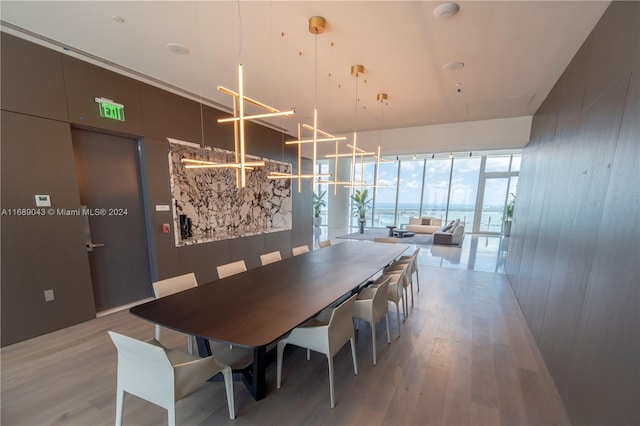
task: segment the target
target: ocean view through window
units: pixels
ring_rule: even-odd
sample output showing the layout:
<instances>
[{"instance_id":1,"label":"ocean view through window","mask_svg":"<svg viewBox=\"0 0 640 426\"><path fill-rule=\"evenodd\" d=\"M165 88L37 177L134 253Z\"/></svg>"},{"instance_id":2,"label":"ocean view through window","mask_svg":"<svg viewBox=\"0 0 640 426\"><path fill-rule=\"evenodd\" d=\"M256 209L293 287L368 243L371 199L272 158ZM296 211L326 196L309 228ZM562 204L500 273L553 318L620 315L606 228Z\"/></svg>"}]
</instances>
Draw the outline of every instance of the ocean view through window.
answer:
<instances>
[{"instance_id":1,"label":"ocean view through window","mask_svg":"<svg viewBox=\"0 0 640 426\"><path fill-rule=\"evenodd\" d=\"M431 217L441 219L443 223L458 219L465 224L465 231L477 233L502 233L504 208L511 194L515 195L520 163L520 151L494 154L489 153L474 155L459 153L422 158L406 158L379 165L379 170L375 171L375 164L364 163L364 174L360 164L356 165L355 170L358 178L364 175L366 182L372 184L377 174L377 187L372 188L373 208L368 212L366 227L381 228L392 225L400 227L409 223L410 217ZM350 222L352 228L357 228L357 222L352 218Z\"/></svg>"}]
</instances>

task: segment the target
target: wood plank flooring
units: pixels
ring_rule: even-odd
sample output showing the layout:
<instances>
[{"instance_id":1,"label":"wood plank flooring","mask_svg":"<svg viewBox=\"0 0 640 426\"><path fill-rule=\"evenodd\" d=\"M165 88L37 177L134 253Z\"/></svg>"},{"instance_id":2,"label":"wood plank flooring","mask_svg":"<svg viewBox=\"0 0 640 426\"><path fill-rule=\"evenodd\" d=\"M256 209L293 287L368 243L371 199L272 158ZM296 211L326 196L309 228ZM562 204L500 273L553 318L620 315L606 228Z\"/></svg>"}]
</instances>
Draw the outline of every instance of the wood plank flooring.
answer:
<instances>
[{"instance_id":1,"label":"wood plank flooring","mask_svg":"<svg viewBox=\"0 0 640 426\"><path fill-rule=\"evenodd\" d=\"M348 344L335 357L336 408L330 409L326 358L316 352L307 362L304 349L294 349L284 358L282 389L275 390L276 362L267 367L268 396L262 401L254 401L242 383L235 382L236 421L229 421L223 382L212 382L177 404L177 423L186 425L236 424L241 425L569 425L565 410L504 275L484 272L440 268L422 264L420 268L421 291L415 294L415 302L398 338L395 312L390 315L392 342L387 345L384 320L377 325L378 365L372 365L370 331L366 323L360 322L356 337L359 374L354 376ZM153 325L123 311L3 348L1 352L1 424L5 426L74 425L113 425L115 416L116 351L105 331L112 330L141 339L152 338ZM134 396L126 395L123 422L130 425L166 425L166 411ZM163 329L163 342L172 347L186 348L186 336Z\"/></svg>"}]
</instances>

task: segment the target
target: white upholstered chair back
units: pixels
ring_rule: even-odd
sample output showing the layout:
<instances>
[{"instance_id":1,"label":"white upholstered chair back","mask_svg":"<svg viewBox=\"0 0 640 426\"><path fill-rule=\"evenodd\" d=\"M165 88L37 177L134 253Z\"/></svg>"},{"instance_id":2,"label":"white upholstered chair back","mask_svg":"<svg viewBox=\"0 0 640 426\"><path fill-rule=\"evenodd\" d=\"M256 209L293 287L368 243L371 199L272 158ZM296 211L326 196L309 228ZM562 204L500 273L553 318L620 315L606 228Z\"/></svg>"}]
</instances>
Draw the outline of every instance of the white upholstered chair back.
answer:
<instances>
[{"instance_id":1,"label":"white upholstered chair back","mask_svg":"<svg viewBox=\"0 0 640 426\"><path fill-rule=\"evenodd\" d=\"M217 272L220 279L225 278L229 276L235 275L239 273L247 271L246 265L243 259L238 261L229 263L223 265L217 266Z\"/></svg>"}]
</instances>

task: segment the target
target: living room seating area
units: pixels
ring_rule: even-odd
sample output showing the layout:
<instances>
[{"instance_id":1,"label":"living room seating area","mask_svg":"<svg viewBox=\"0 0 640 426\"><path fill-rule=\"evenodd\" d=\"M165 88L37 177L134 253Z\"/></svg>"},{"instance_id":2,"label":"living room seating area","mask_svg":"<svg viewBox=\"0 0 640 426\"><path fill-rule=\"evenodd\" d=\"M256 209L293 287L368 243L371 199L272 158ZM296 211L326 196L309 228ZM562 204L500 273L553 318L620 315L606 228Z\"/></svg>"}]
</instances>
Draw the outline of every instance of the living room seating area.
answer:
<instances>
[{"instance_id":1,"label":"living room seating area","mask_svg":"<svg viewBox=\"0 0 640 426\"><path fill-rule=\"evenodd\" d=\"M406 229L412 232L419 233L428 234L432 234L439 230L442 226L442 219L433 218L427 217L411 217L409 220L409 224L406 225Z\"/></svg>"},{"instance_id":2,"label":"living room seating area","mask_svg":"<svg viewBox=\"0 0 640 426\"><path fill-rule=\"evenodd\" d=\"M412 232L426 234L433 234L433 244L452 245L461 245L464 237L464 223L460 223L460 219L453 220L448 224L442 226L442 219L426 217L411 217L409 220L409 224L406 225L406 229Z\"/></svg>"},{"instance_id":3,"label":"living room seating area","mask_svg":"<svg viewBox=\"0 0 640 426\"><path fill-rule=\"evenodd\" d=\"M460 222L460 219L456 219L440 229L433 234L433 244L450 245L461 245L464 237L464 224Z\"/></svg>"}]
</instances>

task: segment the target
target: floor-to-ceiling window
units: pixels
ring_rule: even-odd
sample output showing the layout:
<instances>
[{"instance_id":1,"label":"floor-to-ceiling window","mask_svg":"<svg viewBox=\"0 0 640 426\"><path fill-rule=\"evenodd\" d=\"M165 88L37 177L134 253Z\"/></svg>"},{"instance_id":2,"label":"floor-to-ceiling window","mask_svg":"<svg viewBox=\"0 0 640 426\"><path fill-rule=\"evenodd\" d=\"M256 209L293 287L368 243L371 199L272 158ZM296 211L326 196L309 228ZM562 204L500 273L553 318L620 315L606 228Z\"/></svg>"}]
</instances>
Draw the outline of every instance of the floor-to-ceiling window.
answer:
<instances>
[{"instance_id":1,"label":"floor-to-ceiling window","mask_svg":"<svg viewBox=\"0 0 640 426\"><path fill-rule=\"evenodd\" d=\"M502 233L504 224L504 210L507 203L515 197L521 157L520 155L489 155L484 158L484 163L478 186L481 196L479 197L476 210L479 214L475 221L472 221L474 233Z\"/></svg>"},{"instance_id":2,"label":"floor-to-ceiling window","mask_svg":"<svg viewBox=\"0 0 640 426\"><path fill-rule=\"evenodd\" d=\"M504 206L515 196L521 156L517 153L457 153L399 158L389 158L390 162L355 164L353 175L355 181L364 180L367 186L353 188L362 190L367 187L373 208L367 214L366 227L382 228L389 225L401 226L408 223L410 218L416 216L438 218L444 222L458 219L465 224L467 232L492 233L502 233ZM358 226L356 217L352 217L350 224L354 228Z\"/></svg>"},{"instance_id":3,"label":"floor-to-ceiling window","mask_svg":"<svg viewBox=\"0 0 640 426\"><path fill-rule=\"evenodd\" d=\"M354 169L354 181L361 182L365 182L371 185L375 180L376 167L375 163L356 163ZM358 190L362 191L366 190L368 194L368 199L371 200L371 206L373 206L373 202L375 191L374 187L360 186L356 185L353 189L352 193ZM372 219L375 213L373 209L369 209L366 214L366 226L369 227L378 225L372 225ZM351 208L351 215L350 226L354 227L358 227L358 217L353 214L353 210Z\"/></svg>"},{"instance_id":4,"label":"floor-to-ceiling window","mask_svg":"<svg viewBox=\"0 0 640 426\"><path fill-rule=\"evenodd\" d=\"M481 157L464 156L460 158L454 158L452 172L449 202L449 207L447 217L448 221L459 219L465 226L473 224L475 214L478 189L478 183L481 166Z\"/></svg>"},{"instance_id":5,"label":"floor-to-ceiling window","mask_svg":"<svg viewBox=\"0 0 640 426\"><path fill-rule=\"evenodd\" d=\"M451 168L452 160L449 158L431 158L426 160L426 167L423 188L423 199L421 212L421 216L425 217L440 218L443 222L446 220L451 174Z\"/></svg>"},{"instance_id":6,"label":"floor-to-ceiling window","mask_svg":"<svg viewBox=\"0 0 640 426\"><path fill-rule=\"evenodd\" d=\"M369 189L374 197L373 210L373 223L367 222L368 226L379 227L383 227L395 224L397 194L398 172L398 162L385 162L379 164L377 172L377 185ZM374 169L376 164L370 164Z\"/></svg>"},{"instance_id":7,"label":"floor-to-ceiling window","mask_svg":"<svg viewBox=\"0 0 640 426\"><path fill-rule=\"evenodd\" d=\"M412 160L402 160L399 164L399 181L397 195L397 213L394 224L398 226L409 223L409 217L420 216L420 208L422 197L422 187L424 179L425 160Z\"/></svg>"},{"instance_id":8,"label":"floor-to-ceiling window","mask_svg":"<svg viewBox=\"0 0 640 426\"><path fill-rule=\"evenodd\" d=\"M329 199L328 194L329 190L329 185L316 182L314 192L318 197L322 196L321 201L322 201L319 205L319 218L320 216L319 225L322 226L326 226L328 222L327 216ZM316 173L322 175L330 175L329 167L329 163L326 161L322 162L317 162L316 167ZM314 200L314 218L315 216L315 210L316 206Z\"/></svg>"}]
</instances>

